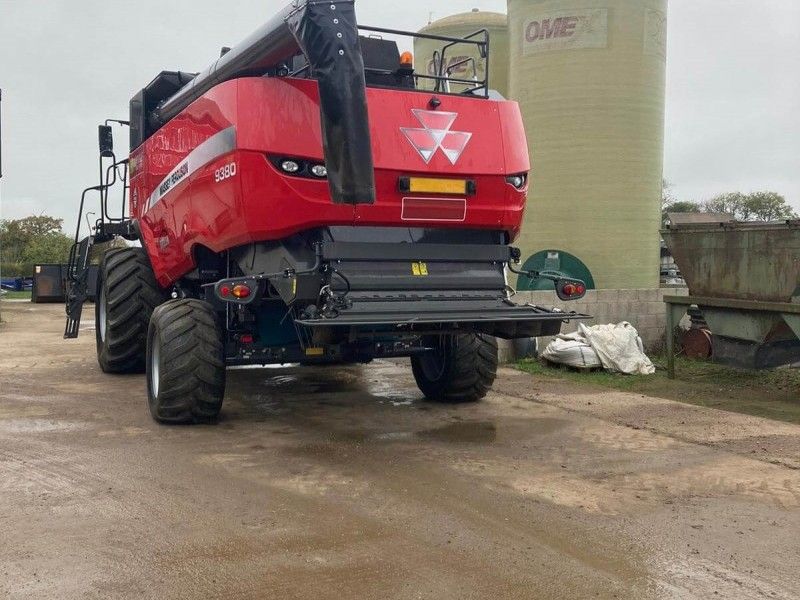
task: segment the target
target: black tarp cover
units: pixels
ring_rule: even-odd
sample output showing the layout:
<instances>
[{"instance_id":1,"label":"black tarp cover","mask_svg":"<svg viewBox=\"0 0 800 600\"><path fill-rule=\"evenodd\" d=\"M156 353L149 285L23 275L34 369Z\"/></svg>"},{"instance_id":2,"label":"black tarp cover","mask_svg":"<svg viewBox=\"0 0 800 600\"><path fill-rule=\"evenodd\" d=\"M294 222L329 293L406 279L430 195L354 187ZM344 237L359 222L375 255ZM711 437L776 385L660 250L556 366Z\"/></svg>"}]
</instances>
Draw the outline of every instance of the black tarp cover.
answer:
<instances>
[{"instance_id":1,"label":"black tarp cover","mask_svg":"<svg viewBox=\"0 0 800 600\"><path fill-rule=\"evenodd\" d=\"M296 13L288 22L309 62L314 77L318 80L323 141L330 191L335 203L373 203L375 199L374 169L370 136L364 67L353 0L337 1L332 2L308 2L303 10Z\"/></svg>"}]
</instances>

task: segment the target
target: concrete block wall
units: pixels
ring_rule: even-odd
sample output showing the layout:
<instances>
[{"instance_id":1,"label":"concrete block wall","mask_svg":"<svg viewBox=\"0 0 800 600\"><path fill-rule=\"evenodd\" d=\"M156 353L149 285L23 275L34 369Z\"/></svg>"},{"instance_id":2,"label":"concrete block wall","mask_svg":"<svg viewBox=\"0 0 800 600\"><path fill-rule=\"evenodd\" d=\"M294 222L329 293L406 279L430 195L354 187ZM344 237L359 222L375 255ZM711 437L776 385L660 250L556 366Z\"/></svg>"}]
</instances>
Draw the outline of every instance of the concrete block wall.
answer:
<instances>
[{"instance_id":1,"label":"concrete block wall","mask_svg":"<svg viewBox=\"0 0 800 600\"><path fill-rule=\"evenodd\" d=\"M665 339L666 315L666 306L663 302L664 295L688 295L688 290L684 288L662 288L658 289L595 290L588 291L585 298L575 302L560 302L553 292L520 292L513 298L518 304L530 303L548 308L556 307L568 312L573 311L594 316L593 320L585 322L591 325L596 324L617 323L626 321L636 327L648 353L662 350ZM577 322L564 327L564 332L577 330ZM545 338L540 341L540 349L549 343L549 339ZM507 356L506 350L502 355Z\"/></svg>"}]
</instances>

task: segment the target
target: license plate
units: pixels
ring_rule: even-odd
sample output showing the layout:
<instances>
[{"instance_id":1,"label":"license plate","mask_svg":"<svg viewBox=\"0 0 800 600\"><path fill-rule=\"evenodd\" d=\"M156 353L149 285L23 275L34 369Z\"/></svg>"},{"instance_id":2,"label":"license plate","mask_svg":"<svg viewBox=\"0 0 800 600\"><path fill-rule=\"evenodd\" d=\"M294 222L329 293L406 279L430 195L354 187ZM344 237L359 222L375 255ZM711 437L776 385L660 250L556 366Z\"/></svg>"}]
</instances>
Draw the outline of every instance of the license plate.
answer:
<instances>
[{"instance_id":1,"label":"license plate","mask_svg":"<svg viewBox=\"0 0 800 600\"><path fill-rule=\"evenodd\" d=\"M402 193L421 193L432 194L455 195L463 196L467 195L471 195L475 193L475 182L470 180L462 179L449 179L417 177L401 177L399 181L399 188Z\"/></svg>"}]
</instances>

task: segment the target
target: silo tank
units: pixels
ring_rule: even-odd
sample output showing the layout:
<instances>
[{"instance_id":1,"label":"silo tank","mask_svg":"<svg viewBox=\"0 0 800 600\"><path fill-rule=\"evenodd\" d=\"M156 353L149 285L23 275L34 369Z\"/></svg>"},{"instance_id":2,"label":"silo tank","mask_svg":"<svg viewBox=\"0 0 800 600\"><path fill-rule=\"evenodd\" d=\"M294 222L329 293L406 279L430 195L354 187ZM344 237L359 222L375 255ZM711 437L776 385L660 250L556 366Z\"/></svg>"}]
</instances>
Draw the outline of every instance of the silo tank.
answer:
<instances>
[{"instance_id":1,"label":"silo tank","mask_svg":"<svg viewBox=\"0 0 800 600\"><path fill-rule=\"evenodd\" d=\"M590 269L598 288L617 289L658 288L660 246L659 239L664 130L667 0L509 0L510 62L510 96L520 103L529 141L532 164L531 187L520 245L526 258L547 250L572 253Z\"/></svg>"},{"instance_id":2,"label":"silo tank","mask_svg":"<svg viewBox=\"0 0 800 600\"><path fill-rule=\"evenodd\" d=\"M489 70L489 87L507 97L509 90L508 80L509 54L507 19L504 14L474 10L468 13L458 14L437 20L421 29L420 33L462 38L482 29L488 30L490 37ZM483 80L485 76L486 60L481 57L477 45L459 44L446 51L446 64L451 65L469 58L474 59L456 68L451 76L460 79L472 79L476 73L479 80ZM446 42L416 38L414 45L414 52L417 71L430 75L435 73L433 59L435 50L441 51ZM435 84L431 81L420 80L420 87L432 90ZM451 91L456 92L463 91L466 87L452 84Z\"/></svg>"}]
</instances>

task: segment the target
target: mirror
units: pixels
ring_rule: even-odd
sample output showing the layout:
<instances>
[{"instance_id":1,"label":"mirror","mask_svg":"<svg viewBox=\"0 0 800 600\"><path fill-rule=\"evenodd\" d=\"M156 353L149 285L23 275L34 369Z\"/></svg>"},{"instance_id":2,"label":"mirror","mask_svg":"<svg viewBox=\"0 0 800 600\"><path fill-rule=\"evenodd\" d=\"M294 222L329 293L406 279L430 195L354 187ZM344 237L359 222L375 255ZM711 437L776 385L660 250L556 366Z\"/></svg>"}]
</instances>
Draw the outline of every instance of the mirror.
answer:
<instances>
[{"instance_id":1,"label":"mirror","mask_svg":"<svg viewBox=\"0 0 800 600\"><path fill-rule=\"evenodd\" d=\"M100 125L98 129L99 141L99 151L101 157L114 157L113 146L113 134L112 127L107 125Z\"/></svg>"}]
</instances>

